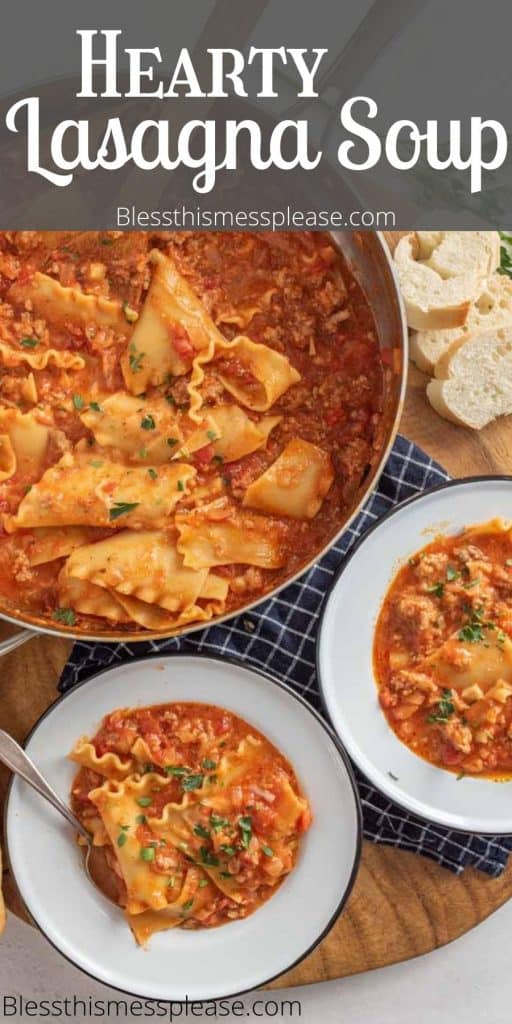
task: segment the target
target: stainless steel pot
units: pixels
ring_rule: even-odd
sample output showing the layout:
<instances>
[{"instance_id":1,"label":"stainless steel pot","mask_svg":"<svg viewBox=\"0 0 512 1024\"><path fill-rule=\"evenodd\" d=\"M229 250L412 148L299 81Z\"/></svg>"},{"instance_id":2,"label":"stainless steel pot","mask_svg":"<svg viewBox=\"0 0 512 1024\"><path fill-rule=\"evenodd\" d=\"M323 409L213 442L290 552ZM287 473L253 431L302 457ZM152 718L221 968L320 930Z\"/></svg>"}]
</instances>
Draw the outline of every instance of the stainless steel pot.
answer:
<instances>
[{"instance_id":1,"label":"stainless steel pot","mask_svg":"<svg viewBox=\"0 0 512 1024\"><path fill-rule=\"evenodd\" d=\"M379 344L385 364L393 370L385 398L383 439L370 471L365 478L352 504L343 514L338 528L324 548L316 553L314 558L297 573L259 599L211 620L208 625L218 623L248 610L279 591L310 568L346 530L375 486L396 436L404 399L407 375L408 337L404 310L388 249L380 232L331 232L331 238L342 254L350 270L363 289L372 308L376 324ZM0 619L25 629L0 643L0 657L39 634L55 635L71 639L108 642L125 641L147 641L148 639L182 635L205 628L204 622L190 625L166 634L147 631L134 633L104 630L99 634L58 628L52 623L30 615L0 612Z\"/></svg>"}]
</instances>

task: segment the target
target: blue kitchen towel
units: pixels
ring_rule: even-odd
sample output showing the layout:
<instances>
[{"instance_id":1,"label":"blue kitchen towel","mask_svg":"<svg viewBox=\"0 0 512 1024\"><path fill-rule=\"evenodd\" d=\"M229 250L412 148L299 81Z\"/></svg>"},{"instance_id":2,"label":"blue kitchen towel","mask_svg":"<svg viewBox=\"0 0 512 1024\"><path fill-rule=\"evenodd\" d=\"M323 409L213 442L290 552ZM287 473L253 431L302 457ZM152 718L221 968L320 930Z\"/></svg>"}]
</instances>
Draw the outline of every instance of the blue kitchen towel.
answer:
<instances>
[{"instance_id":1,"label":"blue kitchen towel","mask_svg":"<svg viewBox=\"0 0 512 1024\"><path fill-rule=\"evenodd\" d=\"M234 655L249 666L267 671L288 683L317 709L322 711L316 675L315 652L320 610L324 596L344 557L357 539L394 505L448 479L446 472L418 447L398 435L377 487L353 523L319 563L277 595L264 601L254 609L218 625L213 625L186 637L132 644L120 642L113 644L76 642L59 684L60 692L65 692L78 682L101 670L147 654L182 651ZM356 768L356 775L363 808L364 835L369 840L424 854L459 874L469 864L495 877L504 870L512 844L512 837L493 837L461 833L433 825L401 809L371 785Z\"/></svg>"}]
</instances>

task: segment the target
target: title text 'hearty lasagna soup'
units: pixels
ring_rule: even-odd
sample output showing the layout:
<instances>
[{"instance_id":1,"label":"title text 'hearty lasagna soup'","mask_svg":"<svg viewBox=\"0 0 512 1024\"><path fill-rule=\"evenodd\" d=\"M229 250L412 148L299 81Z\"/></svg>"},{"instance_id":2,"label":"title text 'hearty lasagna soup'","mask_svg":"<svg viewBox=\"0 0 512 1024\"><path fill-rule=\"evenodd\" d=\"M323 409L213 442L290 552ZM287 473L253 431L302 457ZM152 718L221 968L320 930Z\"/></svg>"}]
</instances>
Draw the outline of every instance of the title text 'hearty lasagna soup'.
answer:
<instances>
[{"instance_id":1,"label":"title text 'hearty lasagna soup'","mask_svg":"<svg viewBox=\"0 0 512 1024\"><path fill-rule=\"evenodd\" d=\"M512 776L512 535L510 527L497 520L468 528L454 537L440 537L415 554L396 576L384 600L375 635L374 660L381 706L397 736L415 752L435 764L463 774L508 778Z\"/></svg>"},{"instance_id":2,"label":"title text 'hearty lasagna soup'","mask_svg":"<svg viewBox=\"0 0 512 1024\"><path fill-rule=\"evenodd\" d=\"M369 306L326 235L311 233L267 234L5 232L0 235L0 589L5 609L89 632L161 630L167 632L247 605L299 571L332 537L380 448L385 377Z\"/></svg>"},{"instance_id":3,"label":"title text 'hearty lasagna soup'","mask_svg":"<svg viewBox=\"0 0 512 1024\"><path fill-rule=\"evenodd\" d=\"M118 709L107 715L95 737L80 739L69 756L81 766L72 786L72 809L92 835L95 846L103 847L109 892L113 889L138 942L144 944L153 933L179 926L189 929L211 927L248 916L273 894L295 863L301 836L311 825L311 812L290 764L263 735L228 710L204 704L177 703L141 708Z\"/></svg>"}]
</instances>

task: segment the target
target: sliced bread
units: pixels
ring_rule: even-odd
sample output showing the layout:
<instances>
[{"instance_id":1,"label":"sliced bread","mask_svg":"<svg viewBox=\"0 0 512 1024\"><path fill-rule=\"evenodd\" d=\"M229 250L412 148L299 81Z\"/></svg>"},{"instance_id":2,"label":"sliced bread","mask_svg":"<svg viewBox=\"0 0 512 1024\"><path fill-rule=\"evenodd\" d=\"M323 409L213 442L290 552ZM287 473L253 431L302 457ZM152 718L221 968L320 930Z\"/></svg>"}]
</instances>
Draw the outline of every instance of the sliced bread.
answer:
<instances>
[{"instance_id":1,"label":"sliced bread","mask_svg":"<svg viewBox=\"0 0 512 1024\"><path fill-rule=\"evenodd\" d=\"M481 294L486 279L495 268L499 259L499 236L497 232L414 232L402 237L395 248L394 259L403 298L409 327L420 331L450 329L462 326L466 321L471 304Z\"/></svg>"},{"instance_id":2,"label":"sliced bread","mask_svg":"<svg viewBox=\"0 0 512 1024\"><path fill-rule=\"evenodd\" d=\"M491 329L512 325L512 279L494 272L489 278L481 295L470 307L465 325L449 330L412 332L410 340L410 351L411 357L421 371L433 374L439 361L455 342L470 335Z\"/></svg>"},{"instance_id":3,"label":"sliced bread","mask_svg":"<svg viewBox=\"0 0 512 1024\"><path fill-rule=\"evenodd\" d=\"M461 339L453 345L450 351L443 359L441 368L444 373L444 379L435 379L427 385L427 396L432 406L441 416L458 424L476 429L480 429L499 416L512 413L512 326L483 332Z\"/></svg>"}]
</instances>

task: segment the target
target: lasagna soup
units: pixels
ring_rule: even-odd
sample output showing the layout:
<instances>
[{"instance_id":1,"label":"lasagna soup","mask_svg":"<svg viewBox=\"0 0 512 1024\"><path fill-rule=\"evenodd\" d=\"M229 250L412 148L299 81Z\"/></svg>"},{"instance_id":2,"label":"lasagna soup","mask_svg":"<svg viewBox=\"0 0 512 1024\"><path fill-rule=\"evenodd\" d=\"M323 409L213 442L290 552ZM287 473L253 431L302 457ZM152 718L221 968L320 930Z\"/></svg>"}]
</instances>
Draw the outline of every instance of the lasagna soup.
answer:
<instances>
[{"instance_id":1,"label":"lasagna soup","mask_svg":"<svg viewBox=\"0 0 512 1024\"><path fill-rule=\"evenodd\" d=\"M230 711L204 704L175 703L143 708L118 709L107 715L95 737L80 739L69 756L81 766L72 786L72 807L82 823L91 832L95 846L103 847L110 894L113 888L137 941L143 945L153 933L179 926L190 929L211 927L248 916L273 894L294 865L301 836L310 827L311 813L290 764L265 737Z\"/></svg>"},{"instance_id":2,"label":"lasagna soup","mask_svg":"<svg viewBox=\"0 0 512 1024\"><path fill-rule=\"evenodd\" d=\"M97 632L172 631L189 623L200 623L253 601L300 570L332 538L380 448L385 377L369 305L326 235L312 233L268 234L4 232L0 237L0 586L5 609L66 627Z\"/></svg>"},{"instance_id":3,"label":"lasagna soup","mask_svg":"<svg viewBox=\"0 0 512 1024\"><path fill-rule=\"evenodd\" d=\"M470 528L455 536L438 538L409 559L396 576L384 600L375 634L374 661L381 705L393 730L410 749L438 766L463 774L509 778L512 774L512 537L510 527L497 520Z\"/></svg>"}]
</instances>

